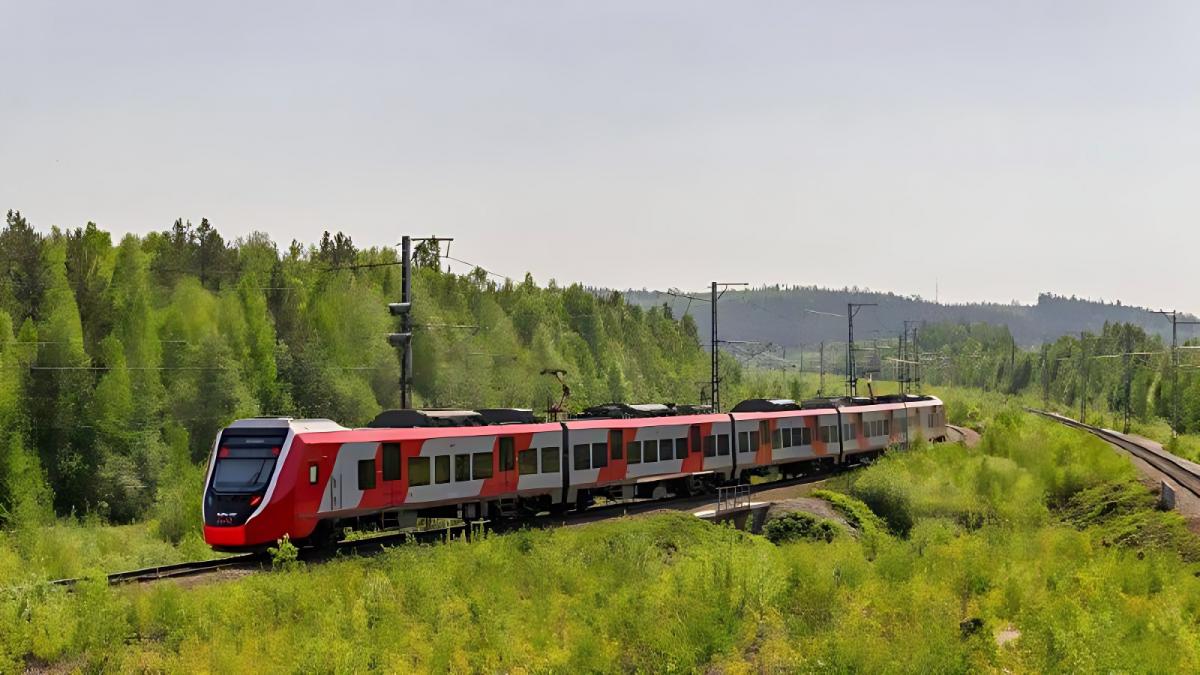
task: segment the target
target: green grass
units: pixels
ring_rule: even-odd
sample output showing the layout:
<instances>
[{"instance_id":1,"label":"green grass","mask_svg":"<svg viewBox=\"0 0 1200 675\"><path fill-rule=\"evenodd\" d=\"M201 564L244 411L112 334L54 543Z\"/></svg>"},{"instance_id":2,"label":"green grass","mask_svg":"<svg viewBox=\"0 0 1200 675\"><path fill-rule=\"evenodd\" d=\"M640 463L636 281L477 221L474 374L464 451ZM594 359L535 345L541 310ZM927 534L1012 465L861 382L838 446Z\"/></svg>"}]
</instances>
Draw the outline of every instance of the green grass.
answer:
<instances>
[{"instance_id":1,"label":"green grass","mask_svg":"<svg viewBox=\"0 0 1200 675\"><path fill-rule=\"evenodd\" d=\"M154 522L116 526L90 521L78 522L64 519L54 524L46 526L28 526L8 531L0 531L0 588L62 578L74 578L91 574L115 572L162 564L217 557L198 535L190 534L177 545L165 542L156 534Z\"/></svg>"},{"instance_id":2,"label":"green grass","mask_svg":"<svg viewBox=\"0 0 1200 675\"><path fill-rule=\"evenodd\" d=\"M610 521L589 526L491 536L474 542L398 547L371 559L350 558L185 588L171 583L115 589L89 581L76 592L36 585L0 594L0 671L19 670L29 664L54 664L91 671L442 672L785 671L1189 671L1200 658L1200 581L1196 541L1178 515L1153 510L1153 497L1133 479L1130 464L1092 436L1005 410L989 415L988 430L978 450L945 443L889 455L844 484L844 492L819 492L854 528L843 536L810 538L812 523L801 523L802 535L780 544L678 513ZM1021 635L1002 648L993 637L1011 626Z\"/></svg>"}]
</instances>

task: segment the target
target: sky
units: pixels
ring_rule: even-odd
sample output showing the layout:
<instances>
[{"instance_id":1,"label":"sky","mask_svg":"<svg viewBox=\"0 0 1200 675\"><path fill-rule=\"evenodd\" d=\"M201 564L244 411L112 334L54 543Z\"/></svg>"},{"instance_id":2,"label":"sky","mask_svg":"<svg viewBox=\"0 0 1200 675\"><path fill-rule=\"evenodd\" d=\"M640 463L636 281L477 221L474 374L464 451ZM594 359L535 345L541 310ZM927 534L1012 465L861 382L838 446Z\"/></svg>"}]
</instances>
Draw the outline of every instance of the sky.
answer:
<instances>
[{"instance_id":1,"label":"sky","mask_svg":"<svg viewBox=\"0 0 1200 675\"><path fill-rule=\"evenodd\" d=\"M1200 3L1084 1L796 2L550 2L84 2L0 0L0 209L18 209L38 227L77 227L91 220L118 234L166 229L177 218L208 218L230 239L261 229L281 243L317 241L324 230L344 230L360 245L395 245L402 234L453 236L451 254L500 274L622 288L704 288L710 280L873 288L949 301L1035 301L1039 291L1200 312L1195 266L1200 235Z\"/></svg>"}]
</instances>

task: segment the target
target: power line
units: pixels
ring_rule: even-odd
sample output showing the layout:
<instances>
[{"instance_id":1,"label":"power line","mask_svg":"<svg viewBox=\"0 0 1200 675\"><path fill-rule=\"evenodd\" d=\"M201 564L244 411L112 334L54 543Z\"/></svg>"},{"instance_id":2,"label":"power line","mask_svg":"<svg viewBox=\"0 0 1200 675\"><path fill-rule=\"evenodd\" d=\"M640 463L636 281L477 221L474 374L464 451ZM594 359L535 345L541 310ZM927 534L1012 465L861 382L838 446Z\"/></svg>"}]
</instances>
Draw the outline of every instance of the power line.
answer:
<instances>
[{"instance_id":1,"label":"power line","mask_svg":"<svg viewBox=\"0 0 1200 675\"><path fill-rule=\"evenodd\" d=\"M442 258L470 266L471 267L482 271L487 274L502 280L510 280L512 277L499 274L491 271L477 264L447 255L442 256Z\"/></svg>"}]
</instances>

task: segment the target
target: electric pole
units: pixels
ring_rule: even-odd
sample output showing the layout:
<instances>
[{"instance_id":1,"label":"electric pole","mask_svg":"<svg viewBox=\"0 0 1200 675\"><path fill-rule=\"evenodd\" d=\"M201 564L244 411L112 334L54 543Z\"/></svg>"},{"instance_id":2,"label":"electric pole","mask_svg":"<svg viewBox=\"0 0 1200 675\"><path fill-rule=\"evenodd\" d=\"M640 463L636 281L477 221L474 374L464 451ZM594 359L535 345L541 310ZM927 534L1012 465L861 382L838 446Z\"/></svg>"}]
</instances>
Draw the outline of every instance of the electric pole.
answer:
<instances>
[{"instance_id":1,"label":"electric pole","mask_svg":"<svg viewBox=\"0 0 1200 675\"><path fill-rule=\"evenodd\" d=\"M1042 349L1041 360L1043 395L1043 409L1049 410L1049 362L1048 358L1049 348L1049 343L1044 343Z\"/></svg>"},{"instance_id":2,"label":"electric pole","mask_svg":"<svg viewBox=\"0 0 1200 675\"><path fill-rule=\"evenodd\" d=\"M1124 346L1124 414L1123 433L1129 434L1130 428L1131 396L1132 367L1131 369L1132 359L1133 341L1132 326L1125 323L1124 330L1125 343Z\"/></svg>"},{"instance_id":3,"label":"electric pole","mask_svg":"<svg viewBox=\"0 0 1200 675\"><path fill-rule=\"evenodd\" d=\"M862 307L873 306L877 306L877 303L847 303L848 335L847 358L847 389L849 397L855 397L857 393L857 385L856 368L854 350L854 318L857 313Z\"/></svg>"},{"instance_id":4,"label":"electric pole","mask_svg":"<svg viewBox=\"0 0 1200 675\"><path fill-rule=\"evenodd\" d=\"M1086 336L1086 332L1081 332L1080 337L1082 377L1081 380L1082 389L1080 399L1080 422L1086 424L1086 404L1088 389L1088 380L1090 373L1087 351Z\"/></svg>"},{"instance_id":5,"label":"electric pole","mask_svg":"<svg viewBox=\"0 0 1200 675\"><path fill-rule=\"evenodd\" d=\"M388 307L390 315L400 317L400 332L388 334L387 339L391 345L401 350L400 367L400 409L406 409L410 407L411 400L410 393L412 362L412 354L411 343L412 335L411 312L412 305L411 288L411 248L412 238L406 235L401 238L402 258L401 301L397 303L389 303Z\"/></svg>"},{"instance_id":6,"label":"electric pole","mask_svg":"<svg viewBox=\"0 0 1200 675\"><path fill-rule=\"evenodd\" d=\"M819 375L818 398L823 397L824 395L825 373L825 342L821 340L819 350Z\"/></svg>"},{"instance_id":7,"label":"electric pole","mask_svg":"<svg viewBox=\"0 0 1200 675\"><path fill-rule=\"evenodd\" d=\"M1175 310L1167 311L1161 310L1156 312L1171 320L1172 326L1171 365L1172 373L1172 405L1173 409L1172 416L1172 431L1174 436L1179 435L1179 392L1178 373L1179 367L1178 344L1178 325L1200 325L1200 321L1188 321L1179 319L1179 312Z\"/></svg>"},{"instance_id":8,"label":"electric pole","mask_svg":"<svg viewBox=\"0 0 1200 675\"><path fill-rule=\"evenodd\" d=\"M919 326L914 324L912 338L912 347L914 358L914 370L915 374L913 378L915 380L917 393L919 396L922 392L922 356L919 343Z\"/></svg>"},{"instance_id":9,"label":"electric pole","mask_svg":"<svg viewBox=\"0 0 1200 675\"><path fill-rule=\"evenodd\" d=\"M442 242L452 242L453 238L414 238L404 235L401 244L401 264L402 268L401 291L401 301L388 304L389 314L400 318L400 332L387 334L387 340L392 346L401 350L400 367L400 407L407 410L413 402L412 395L413 357L412 350L413 325L412 320L412 279L413 275L412 254L412 241L422 242L433 241L436 248Z\"/></svg>"}]
</instances>

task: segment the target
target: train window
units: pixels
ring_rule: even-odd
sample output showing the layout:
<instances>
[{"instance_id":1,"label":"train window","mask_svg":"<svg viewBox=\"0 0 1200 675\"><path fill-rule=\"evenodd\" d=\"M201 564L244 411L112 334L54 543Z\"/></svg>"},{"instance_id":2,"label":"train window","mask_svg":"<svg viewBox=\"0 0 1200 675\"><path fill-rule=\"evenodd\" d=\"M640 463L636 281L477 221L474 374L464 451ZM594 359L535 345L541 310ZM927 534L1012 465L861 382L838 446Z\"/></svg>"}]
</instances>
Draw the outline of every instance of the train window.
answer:
<instances>
[{"instance_id":1,"label":"train window","mask_svg":"<svg viewBox=\"0 0 1200 675\"><path fill-rule=\"evenodd\" d=\"M890 422L888 418L883 421L883 434L889 436L891 435Z\"/></svg>"},{"instance_id":2,"label":"train window","mask_svg":"<svg viewBox=\"0 0 1200 675\"><path fill-rule=\"evenodd\" d=\"M730 455L730 436L727 434L722 434L718 436L718 455Z\"/></svg>"},{"instance_id":3,"label":"train window","mask_svg":"<svg viewBox=\"0 0 1200 675\"><path fill-rule=\"evenodd\" d=\"M630 464L636 464L641 463L642 459L641 447L642 445L640 441L633 441L626 444L626 448L627 462Z\"/></svg>"},{"instance_id":4,"label":"train window","mask_svg":"<svg viewBox=\"0 0 1200 675\"><path fill-rule=\"evenodd\" d=\"M776 448L790 447L792 444L792 430L788 428L777 429L773 437L773 447Z\"/></svg>"},{"instance_id":5,"label":"train window","mask_svg":"<svg viewBox=\"0 0 1200 675\"><path fill-rule=\"evenodd\" d=\"M358 473L358 490L374 489L376 485L375 459L359 460L357 465Z\"/></svg>"},{"instance_id":6,"label":"train window","mask_svg":"<svg viewBox=\"0 0 1200 675\"><path fill-rule=\"evenodd\" d=\"M738 452L744 453L749 452L750 448L749 432L739 432L737 436L738 442Z\"/></svg>"},{"instance_id":7,"label":"train window","mask_svg":"<svg viewBox=\"0 0 1200 675\"><path fill-rule=\"evenodd\" d=\"M688 445L686 438L679 438L675 440L675 458L681 460L686 458Z\"/></svg>"},{"instance_id":8,"label":"train window","mask_svg":"<svg viewBox=\"0 0 1200 675\"><path fill-rule=\"evenodd\" d=\"M435 483L442 484L450 482L450 455L439 455L434 458L435 466Z\"/></svg>"},{"instance_id":9,"label":"train window","mask_svg":"<svg viewBox=\"0 0 1200 675\"><path fill-rule=\"evenodd\" d=\"M383 462L383 480L388 481L399 480L401 476L401 452L399 443L385 443L382 448Z\"/></svg>"},{"instance_id":10,"label":"train window","mask_svg":"<svg viewBox=\"0 0 1200 675\"><path fill-rule=\"evenodd\" d=\"M608 462L608 446L606 442L592 443L592 468L599 468L607 466Z\"/></svg>"},{"instance_id":11,"label":"train window","mask_svg":"<svg viewBox=\"0 0 1200 675\"><path fill-rule=\"evenodd\" d=\"M643 442L643 458L645 462L654 462L658 461L658 440L647 440Z\"/></svg>"},{"instance_id":12,"label":"train window","mask_svg":"<svg viewBox=\"0 0 1200 675\"><path fill-rule=\"evenodd\" d=\"M456 454L454 461L454 481L471 481L470 469L471 456L468 454Z\"/></svg>"},{"instance_id":13,"label":"train window","mask_svg":"<svg viewBox=\"0 0 1200 675\"><path fill-rule=\"evenodd\" d=\"M518 463L520 475L529 475L538 473L538 451L535 449L520 450Z\"/></svg>"},{"instance_id":14,"label":"train window","mask_svg":"<svg viewBox=\"0 0 1200 675\"><path fill-rule=\"evenodd\" d=\"M758 438L763 442L770 442L771 436L771 429L769 421L763 420L759 424ZM760 441L755 441L752 433L752 446L755 451L760 447Z\"/></svg>"},{"instance_id":15,"label":"train window","mask_svg":"<svg viewBox=\"0 0 1200 675\"><path fill-rule=\"evenodd\" d=\"M806 426L794 431L794 436L797 430L800 434L800 441L795 445L812 445L812 440L811 429Z\"/></svg>"},{"instance_id":16,"label":"train window","mask_svg":"<svg viewBox=\"0 0 1200 675\"><path fill-rule=\"evenodd\" d=\"M479 453L474 453L472 457L472 479L477 480L493 477L493 456L491 452L483 452Z\"/></svg>"},{"instance_id":17,"label":"train window","mask_svg":"<svg viewBox=\"0 0 1200 675\"><path fill-rule=\"evenodd\" d=\"M511 437L502 437L499 439L500 471L511 471L514 467L514 439Z\"/></svg>"},{"instance_id":18,"label":"train window","mask_svg":"<svg viewBox=\"0 0 1200 675\"><path fill-rule=\"evenodd\" d=\"M623 450L622 446L623 442L623 432L619 430L609 431L609 448L612 460L618 460L623 459Z\"/></svg>"},{"instance_id":19,"label":"train window","mask_svg":"<svg viewBox=\"0 0 1200 675\"><path fill-rule=\"evenodd\" d=\"M547 447L541 449L541 469L543 473L556 473L560 471L560 447Z\"/></svg>"},{"instance_id":20,"label":"train window","mask_svg":"<svg viewBox=\"0 0 1200 675\"><path fill-rule=\"evenodd\" d=\"M318 463L309 463L309 483L313 485L317 484L319 474Z\"/></svg>"},{"instance_id":21,"label":"train window","mask_svg":"<svg viewBox=\"0 0 1200 675\"><path fill-rule=\"evenodd\" d=\"M851 440L855 437L853 424L848 423L843 425L843 438L847 440Z\"/></svg>"},{"instance_id":22,"label":"train window","mask_svg":"<svg viewBox=\"0 0 1200 675\"><path fill-rule=\"evenodd\" d=\"M761 437L760 432L756 432L752 431L750 434L750 443L749 452L756 452L760 446L762 435Z\"/></svg>"},{"instance_id":23,"label":"train window","mask_svg":"<svg viewBox=\"0 0 1200 675\"><path fill-rule=\"evenodd\" d=\"M574 446L574 468L577 470L583 470L590 469L590 446L587 444L578 444Z\"/></svg>"},{"instance_id":24,"label":"train window","mask_svg":"<svg viewBox=\"0 0 1200 675\"><path fill-rule=\"evenodd\" d=\"M409 476L408 485L411 487L430 485L430 463L428 457L410 457L408 461L408 472Z\"/></svg>"},{"instance_id":25,"label":"train window","mask_svg":"<svg viewBox=\"0 0 1200 675\"><path fill-rule=\"evenodd\" d=\"M704 437L703 448L704 455L708 457L712 457L716 456L716 435L709 435Z\"/></svg>"}]
</instances>

